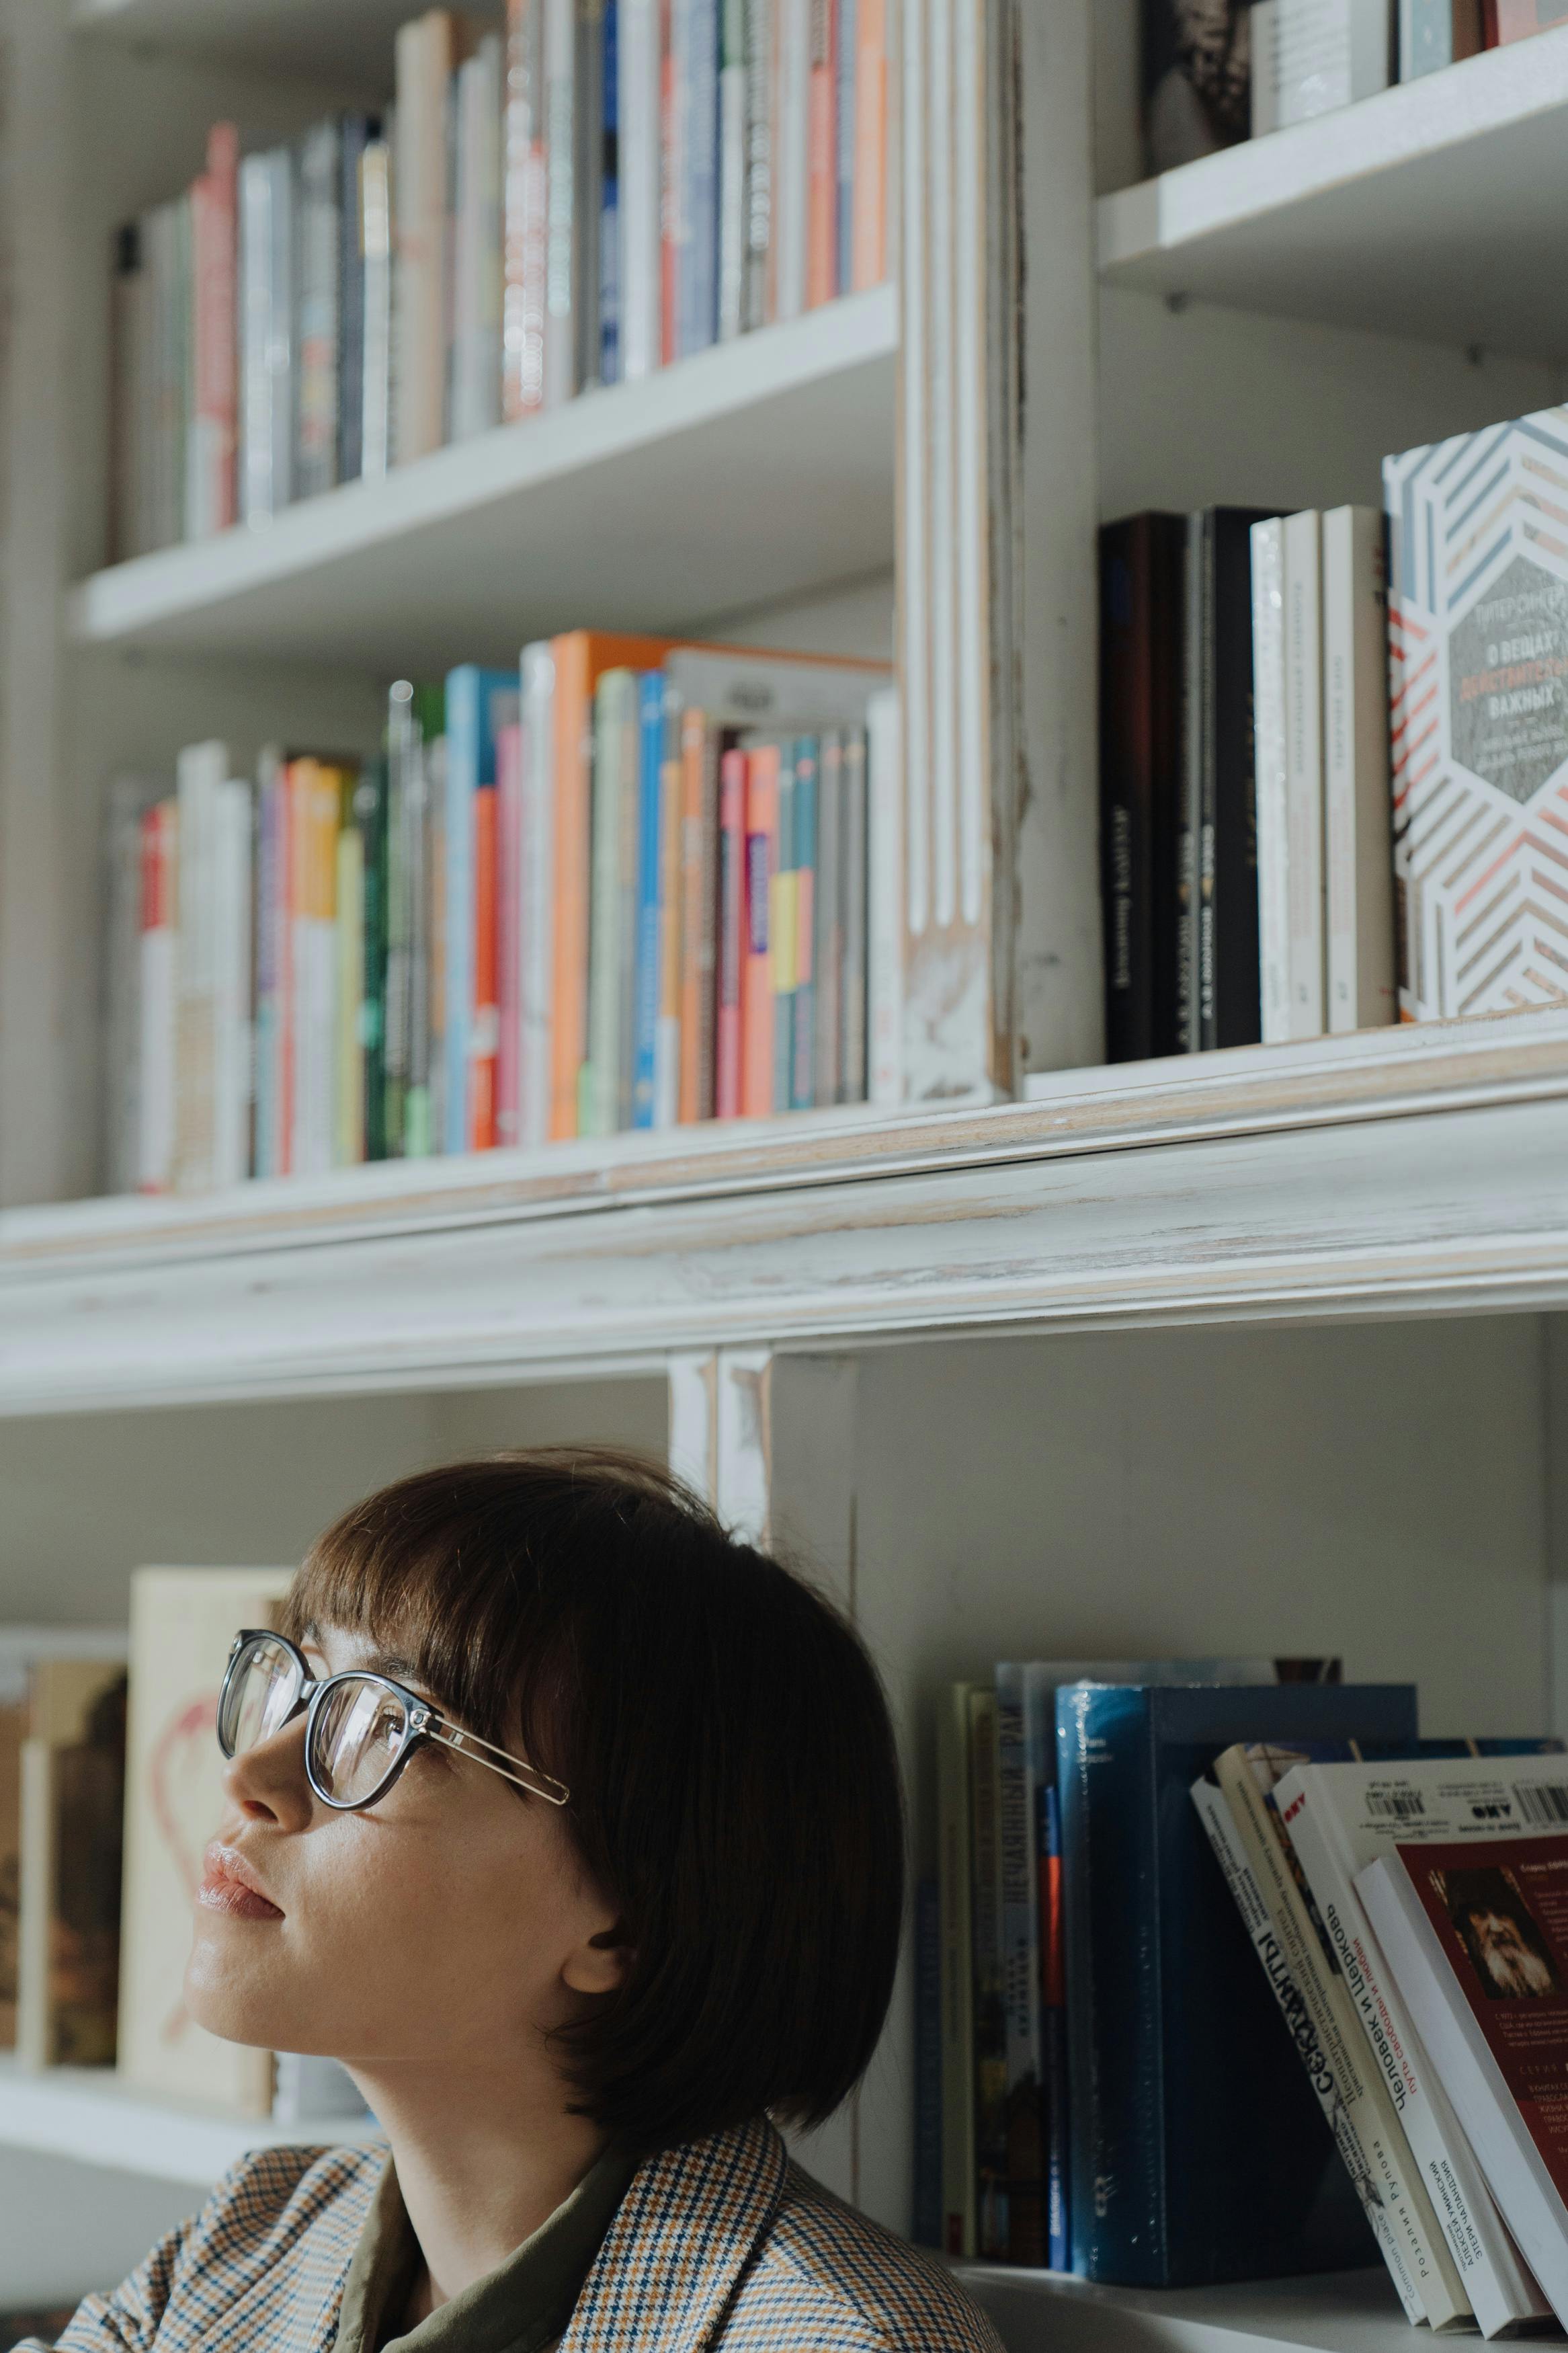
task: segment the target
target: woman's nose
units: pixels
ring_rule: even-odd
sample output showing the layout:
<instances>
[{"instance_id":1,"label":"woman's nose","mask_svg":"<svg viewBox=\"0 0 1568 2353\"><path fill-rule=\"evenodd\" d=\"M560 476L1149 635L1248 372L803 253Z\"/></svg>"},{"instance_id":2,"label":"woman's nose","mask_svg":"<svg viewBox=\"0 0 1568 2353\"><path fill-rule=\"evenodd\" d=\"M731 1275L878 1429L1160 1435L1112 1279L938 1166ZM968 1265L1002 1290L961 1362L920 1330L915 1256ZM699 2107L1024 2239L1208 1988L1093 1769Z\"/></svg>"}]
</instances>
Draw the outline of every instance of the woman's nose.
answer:
<instances>
[{"instance_id":1,"label":"woman's nose","mask_svg":"<svg viewBox=\"0 0 1568 2353\"><path fill-rule=\"evenodd\" d=\"M315 1806L305 1768L305 1722L302 1716L267 1739L230 1759L224 1775L226 1796L232 1806L247 1820L267 1821L285 1830L300 1831L309 1825Z\"/></svg>"}]
</instances>

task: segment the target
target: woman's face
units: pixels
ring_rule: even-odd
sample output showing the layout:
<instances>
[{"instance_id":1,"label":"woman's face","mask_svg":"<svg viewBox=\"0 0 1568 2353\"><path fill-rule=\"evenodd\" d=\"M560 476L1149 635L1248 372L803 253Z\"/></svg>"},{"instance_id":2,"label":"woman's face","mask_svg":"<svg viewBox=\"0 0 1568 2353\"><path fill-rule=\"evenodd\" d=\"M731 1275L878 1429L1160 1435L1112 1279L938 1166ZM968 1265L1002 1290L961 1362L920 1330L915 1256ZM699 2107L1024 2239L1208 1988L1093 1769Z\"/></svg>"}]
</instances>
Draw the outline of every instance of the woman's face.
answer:
<instances>
[{"instance_id":1,"label":"woman's face","mask_svg":"<svg viewBox=\"0 0 1568 2353\"><path fill-rule=\"evenodd\" d=\"M367 1811L340 1812L321 1805L306 1779L304 1715L227 1766L226 1812L196 1898L195 1940L185 1980L187 2010L202 2027L231 2042L356 2062L506 2065L509 2057L539 2056L542 2037L581 2013L586 1998L611 1991L620 1977L620 1950L607 1941L615 1914L581 1871L561 1810L437 1743L421 1742L389 1793ZM307 1648L315 1675L376 1666L419 1689L413 1673L360 1636L327 1628Z\"/></svg>"}]
</instances>

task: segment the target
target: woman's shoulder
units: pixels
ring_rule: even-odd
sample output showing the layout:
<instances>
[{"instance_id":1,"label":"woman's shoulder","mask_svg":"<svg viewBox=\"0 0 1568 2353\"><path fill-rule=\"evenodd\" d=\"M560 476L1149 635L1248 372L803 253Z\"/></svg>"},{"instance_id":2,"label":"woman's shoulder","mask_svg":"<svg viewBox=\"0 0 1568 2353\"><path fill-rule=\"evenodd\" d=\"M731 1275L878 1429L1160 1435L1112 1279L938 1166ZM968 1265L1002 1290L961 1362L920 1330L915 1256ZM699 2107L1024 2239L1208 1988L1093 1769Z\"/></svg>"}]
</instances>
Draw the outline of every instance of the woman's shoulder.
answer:
<instances>
[{"instance_id":1,"label":"woman's shoulder","mask_svg":"<svg viewBox=\"0 0 1568 2353\"><path fill-rule=\"evenodd\" d=\"M258 2261L268 2264L286 2253L298 2253L307 2240L330 2262L341 2243L346 2261L355 2244L387 2157L384 2147L280 2145L256 2148L245 2155L220 2180L196 2217L185 2252L209 2262L227 2257L248 2267Z\"/></svg>"},{"instance_id":2,"label":"woman's shoulder","mask_svg":"<svg viewBox=\"0 0 1568 2353\"><path fill-rule=\"evenodd\" d=\"M752 2271L743 2281L721 2340L726 2353L802 2343L874 2353L1004 2353L991 2320L937 2260L847 2205L792 2161L788 2168L779 2205Z\"/></svg>"}]
</instances>

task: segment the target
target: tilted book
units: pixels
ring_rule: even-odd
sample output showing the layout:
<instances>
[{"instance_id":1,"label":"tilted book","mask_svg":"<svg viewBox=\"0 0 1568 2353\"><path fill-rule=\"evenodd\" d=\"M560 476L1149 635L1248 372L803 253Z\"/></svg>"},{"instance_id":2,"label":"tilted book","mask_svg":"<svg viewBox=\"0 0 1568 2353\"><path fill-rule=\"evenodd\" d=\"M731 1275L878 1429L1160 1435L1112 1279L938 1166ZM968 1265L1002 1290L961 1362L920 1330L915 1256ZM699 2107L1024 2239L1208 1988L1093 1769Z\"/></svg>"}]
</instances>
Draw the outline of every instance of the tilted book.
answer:
<instances>
[{"instance_id":1,"label":"tilted book","mask_svg":"<svg viewBox=\"0 0 1568 2353\"><path fill-rule=\"evenodd\" d=\"M1384 475L1390 534L1390 681L1394 826L1401 1015L1414 1020L1505 1010L1568 997L1568 906L1561 893L1562 844L1568 819L1568 535L1560 520L1568 501L1568 408L1560 407L1385 459Z\"/></svg>"}]
</instances>

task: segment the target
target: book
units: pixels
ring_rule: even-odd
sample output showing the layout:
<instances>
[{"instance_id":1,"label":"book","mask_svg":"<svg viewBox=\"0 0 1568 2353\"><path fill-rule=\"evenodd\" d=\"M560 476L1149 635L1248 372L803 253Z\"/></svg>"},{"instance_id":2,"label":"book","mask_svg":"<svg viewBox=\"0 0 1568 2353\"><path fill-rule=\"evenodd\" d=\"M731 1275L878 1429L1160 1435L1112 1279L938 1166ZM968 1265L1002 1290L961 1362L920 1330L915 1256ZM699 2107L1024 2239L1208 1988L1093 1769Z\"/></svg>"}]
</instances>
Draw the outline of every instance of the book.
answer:
<instances>
[{"instance_id":1,"label":"book","mask_svg":"<svg viewBox=\"0 0 1568 2353\"><path fill-rule=\"evenodd\" d=\"M722 751L729 781L722 782L721 733L700 709L682 712L679 918L679 1119L684 1123L738 1113L740 1106L741 982L743 956L744 755Z\"/></svg>"},{"instance_id":2,"label":"book","mask_svg":"<svg viewBox=\"0 0 1568 2353\"><path fill-rule=\"evenodd\" d=\"M1154 2287L1341 2267L1366 2260L1372 2251L1361 2207L1289 2038L1280 2034L1240 1922L1186 1793L1193 1780L1232 1739L1415 1736L1415 1695L1408 1687L1291 1683L1259 1687L1070 1687L1057 1695L1057 1734L1067 1926L1072 2263L1085 2277Z\"/></svg>"},{"instance_id":3,"label":"book","mask_svg":"<svg viewBox=\"0 0 1568 2353\"><path fill-rule=\"evenodd\" d=\"M676 1125L679 1113L683 981L682 883L685 787L684 715L678 695L667 686L664 699L663 747L660 789L653 1082L654 1126L662 1128ZM710 1074L712 1067L711 1032L700 1041ZM697 912L700 923L711 934L711 904Z\"/></svg>"},{"instance_id":4,"label":"book","mask_svg":"<svg viewBox=\"0 0 1568 2353\"><path fill-rule=\"evenodd\" d=\"M1250 508L1207 509L1187 527L1197 542L1195 570L1200 606L1198 638L1199 670L1187 691L1197 706L1195 932L1197 1044L1204 1050L1256 1042L1261 1034L1253 682L1251 531L1265 517Z\"/></svg>"},{"instance_id":5,"label":"book","mask_svg":"<svg viewBox=\"0 0 1568 2353\"><path fill-rule=\"evenodd\" d=\"M641 379L661 364L661 182L660 0L618 0L618 210L621 237L620 366L624 381Z\"/></svg>"},{"instance_id":6,"label":"book","mask_svg":"<svg viewBox=\"0 0 1568 2353\"><path fill-rule=\"evenodd\" d=\"M1389 522L1391 750L1400 1010L1404 1019L1441 1018L1564 999L1568 920L1538 877L1553 875L1568 794L1568 559L1541 527L1539 501L1568 478L1568 410L1557 408L1385 459L1383 482ZM1459 528L1469 501L1484 480L1492 527L1479 546Z\"/></svg>"},{"instance_id":7,"label":"book","mask_svg":"<svg viewBox=\"0 0 1568 2353\"><path fill-rule=\"evenodd\" d=\"M772 173L769 319L786 320L799 316L806 306L810 159L809 147L809 89L812 0L773 0L774 50L771 87L772 119L769 142Z\"/></svg>"},{"instance_id":8,"label":"book","mask_svg":"<svg viewBox=\"0 0 1568 2353\"><path fill-rule=\"evenodd\" d=\"M995 1692L973 1685L969 1693L971 1907L975 2182L974 2190L974 2252L985 2260L1007 2260L1010 2250L1008 2112L1008 2061L1002 1903L1000 1758Z\"/></svg>"},{"instance_id":9,"label":"book","mask_svg":"<svg viewBox=\"0 0 1568 2353\"><path fill-rule=\"evenodd\" d=\"M1399 79L1403 81L1415 79L1479 52L1485 43L1481 0L1399 0L1398 45Z\"/></svg>"},{"instance_id":10,"label":"book","mask_svg":"<svg viewBox=\"0 0 1568 2353\"><path fill-rule=\"evenodd\" d=\"M1007 2251L1011 2262L1038 2267L1047 2260L1043 2126L1045 2119L1037 1828L1040 1794L1046 1782L1046 1746L1055 1746L1054 1716L1047 1730L1048 1671L1004 1662L995 1668L1003 1997L1005 2014Z\"/></svg>"},{"instance_id":11,"label":"book","mask_svg":"<svg viewBox=\"0 0 1568 2353\"><path fill-rule=\"evenodd\" d=\"M616 1123L648 1129L657 1124L659 1010L662 979L661 893L667 785L666 740L668 686L663 670L652 670L640 678L637 713L638 762L633 775L637 821L635 854L630 866L632 898L631 1081L629 1114Z\"/></svg>"},{"instance_id":12,"label":"book","mask_svg":"<svg viewBox=\"0 0 1568 2353\"><path fill-rule=\"evenodd\" d=\"M1486 46L1500 46L1522 39L1568 20L1568 7L1560 0L1483 0Z\"/></svg>"},{"instance_id":13,"label":"book","mask_svg":"<svg viewBox=\"0 0 1568 2353\"><path fill-rule=\"evenodd\" d=\"M507 0L506 85L503 132L502 414L509 421L539 409L544 399L544 336L548 203L547 129L543 39L545 0ZM622 0L628 11L637 0ZM655 0L640 0L649 9Z\"/></svg>"},{"instance_id":14,"label":"book","mask_svg":"<svg viewBox=\"0 0 1568 2353\"><path fill-rule=\"evenodd\" d=\"M394 310L395 366L394 442L396 462L404 464L439 447L445 438L447 374L447 322L450 290L447 257L448 87L454 64L454 23L450 11L437 6L400 27L395 39L395 101L393 151Z\"/></svg>"},{"instance_id":15,"label":"book","mask_svg":"<svg viewBox=\"0 0 1568 2353\"><path fill-rule=\"evenodd\" d=\"M1320 515L1308 510L1286 518L1283 539L1284 706L1285 712L1289 988L1291 1038L1316 1038L1326 1029L1326 925L1323 861L1324 799L1322 752L1321 574Z\"/></svg>"},{"instance_id":16,"label":"book","mask_svg":"<svg viewBox=\"0 0 1568 2353\"><path fill-rule=\"evenodd\" d=\"M1557 1805L1568 1806L1568 1768L1561 1754L1488 1758L1479 1742L1475 1757L1298 1764L1278 1783L1277 1809L1333 1948L1374 2063L1381 2067L1481 2331L1489 2337L1545 2316L1549 2308L1499 2218L1479 2168L1387 1970L1354 1884L1357 1873L1400 1841L1489 1837L1526 1829Z\"/></svg>"},{"instance_id":17,"label":"book","mask_svg":"<svg viewBox=\"0 0 1568 2353\"><path fill-rule=\"evenodd\" d=\"M89 1644L62 1643L54 1654L34 1652L26 1664L15 1772L18 1798L15 2035L16 2054L24 2066L105 2066L115 2059L120 1962L120 1838L124 1808L126 1672L123 1639L110 1636Z\"/></svg>"},{"instance_id":18,"label":"book","mask_svg":"<svg viewBox=\"0 0 1568 2353\"><path fill-rule=\"evenodd\" d=\"M837 105L839 18L842 0L809 0L806 94L805 308L816 308L831 299L837 290L838 164Z\"/></svg>"},{"instance_id":19,"label":"book","mask_svg":"<svg viewBox=\"0 0 1568 2353\"><path fill-rule=\"evenodd\" d=\"M1297 1760L1277 1737L1233 1746L1215 1760L1214 1770L1266 1903L1287 1966L1300 1990L1334 2083L1356 2155L1356 2171L1369 2179L1386 2214L1394 2253L1384 2252L1408 2311L1437 2327L1449 2327L1469 2317L1471 2307L1384 2079L1367 2061L1353 2005L1331 1946L1310 1905L1278 1812L1274 1788L1283 1770ZM1368 1727L1347 1727L1340 1736L1365 1739ZM1332 1736L1304 1727L1298 1738Z\"/></svg>"},{"instance_id":20,"label":"book","mask_svg":"<svg viewBox=\"0 0 1568 2353\"><path fill-rule=\"evenodd\" d=\"M485 1061L490 1073L481 1091L492 1105L497 1012L494 1000L494 818L498 730L512 714L518 691L514 673L466 664L448 672L446 684L445 864L445 1081L443 1150L453 1155L468 1150L474 1123L477 1061ZM487 910L489 996L481 1001L478 987L480 906ZM489 892L479 892L480 828L489 828ZM493 1134L493 1116L487 1111L484 1124Z\"/></svg>"},{"instance_id":21,"label":"book","mask_svg":"<svg viewBox=\"0 0 1568 2353\"><path fill-rule=\"evenodd\" d=\"M1107 1060L1137 1060L1176 1050L1176 795L1180 754L1184 525L1177 515L1144 513L1108 526L1100 533L1100 839L1102 919L1104 927Z\"/></svg>"},{"instance_id":22,"label":"book","mask_svg":"<svg viewBox=\"0 0 1568 2353\"><path fill-rule=\"evenodd\" d=\"M855 178L858 132L856 84L859 62L858 0L837 0L834 27L834 130L833 158L835 169L832 294L847 293L854 288Z\"/></svg>"},{"instance_id":23,"label":"book","mask_svg":"<svg viewBox=\"0 0 1568 2353\"><path fill-rule=\"evenodd\" d=\"M107 793L103 868L104 955L100 1009L103 1030L103 1166L108 1190L132 1193L140 1185L142 1071L142 940L146 884L144 847L148 815L162 796L161 783L153 778L121 774L110 780Z\"/></svg>"},{"instance_id":24,"label":"book","mask_svg":"<svg viewBox=\"0 0 1568 2353\"><path fill-rule=\"evenodd\" d=\"M600 170L597 309L598 329L598 380L605 385L622 381L620 348L622 227L619 174L619 64L620 0L605 0L600 109L601 166Z\"/></svg>"},{"instance_id":25,"label":"book","mask_svg":"<svg viewBox=\"0 0 1568 2353\"><path fill-rule=\"evenodd\" d=\"M367 253L363 208L363 163L367 146L379 138L379 116L351 110L340 117L338 130L338 329L336 403L337 421L336 480L346 482L359 479L363 470L365 385Z\"/></svg>"},{"instance_id":26,"label":"book","mask_svg":"<svg viewBox=\"0 0 1568 2353\"><path fill-rule=\"evenodd\" d=\"M748 332L767 322L773 273L773 115L776 62L773 32L774 0L744 0L746 17L746 160L743 319Z\"/></svg>"},{"instance_id":27,"label":"book","mask_svg":"<svg viewBox=\"0 0 1568 2353\"><path fill-rule=\"evenodd\" d=\"M1325 512L1321 519L1323 724L1326 903L1326 967L1329 1029L1337 1032L1386 1025L1396 1018L1394 963L1393 850L1388 796L1387 610L1383 517L1374 510L1347 507Z\"/></svg>"},{"instance_id":28,"label":"book","mask_svg":"<svg viewBox=\"0 0 1568 2353\"><path fill-rule=\"evenodd\" d=\"M239 327L239 513L252 528L267 524L293 498L294 248L292 156L287 146L241 159L238 178L240 322Z\"/></svg>"},{"instance_id":29,"label":"book","mask_svg":"<svg viewBox=\"0 0 1568 2353\"><path fill-rule=\"evenodd\" d=\"M1507 2225L1560 2324L1568 2313L1568 2148L1554 2092L1568 2048L1568 1950L1560 1929L1568 1882L1568 1836L1554 1833L1471 1841L1400 1842L1357 1874L1356 1884L1388 1968Z\"/></svg>"},{"instance_id":30,"label":"book","mask_svg":"<svg viewBox=\"0 0 1568 2353\"><path fill-rule=\"evenodd\" d=\"M898 692L887 689L869 698L867 709L868 849L867 943L867 1010L868 1100L883 1108L897 1107L905 1097L905 1053L903 1030L905 980L904 894L905 812L900 709Z\"/></svg>"},{"instance_id":31,"label":"book","mask_svg":"<svg viewBox=\"0 0 1568 2353\"><path fill-rule=\"evenodd\" d=\"M744 832L744 953L742 978L741 1110L746 1116L764 1116L773 1108L775 1019L773 948L782 760L777 743L756 745L746 757Z\"/></svg>"},{"instance_id":32,"label":"book","mask_svg":"<svg viewBox=\"0 0 1568 2353\"><path fill-rule=\"evenodd\" d=\"M842 825L841 908L839 1102L864 1102L868 1095L868 884L869 830L867 731L862 727L842 730Z\"/></svg>"},{"instance_id":33,"label":"book","mask_svg":"<svg viewBox=\"0 0 1568 2353\"><path fill-rule=\"evenodd\" d=\"M337 481L341 314L340 127L335 118L310 126L295 148L295 232L297 240L294 413L294 486L296 497L316 496Z\"/></svg>"},{"instance_id":34,"label":"book","mask_svg":"<svg viewBox=\"0 0 1568 2353\"><path fill-rule=\"evenodd\" d=\"M484 431L500 421L501 408L502 172L501 143L502 46L499 36L488 33L458 67L455 82L451 290L452 319L447 438L456 441Z\"/></svg>"},{"instance_id":35,"label":"book","mask_svg":"<svg viewBox=\"0 0 1568 2353\"><path fill-rule=\"evenodd\" d=\"M238 132L226 121L213 125L207 135L205 166L190 191L192 299L191 314L191 417L186 446L185 534L195 538L228 527L236 519L236 455L237 423L237 250L238 188Z\"/></svg>"},{"instance_id":36,"label":"book","mask_svg":"<svg viewBox=\"0 0 1568 2353\"><path fill-rule=\"evenodd\" d=\"M1245 0L1219 0L1197 34L1179 0L1142 0L1142 87L1144 141L1149 172L1159 174L1247 137L1249 125L1250 39L1249 11Z\"/></svg>"},{"instance_id":37,"label":"book","mask_svg":"<svg viewBox=\"0 0 1568 2353\"><path fill-rule=\"evenodd\" d=\"M554 655L549 641L539 641L523 648L521 659L520 870L519 1080L518 1143L527 1147L542 1144L550 1134L552 1112L555 837L555 790Z\"/></svg>"},{"instance_id":38,"label":"book","mask_svg":"<svg viewBox=\"0 0 1568 2353\"><path fill-rule=\"evenodd\" d=\"M577 27L574 0L544 0L542 68L544 79L546 203L544 238L544 312L542 323L542 406L551 406L573 396L577 389L577 182L579 172L577 118Z\"/></svg>"},{"instance_id":39,"label":"book","mask_svg":"<svg viewBox=\"0 0 1568 2353\"><path fill-rule=\"evenodd\" d=\"M815 976L815 1033L813 1042L813 1100L819 1104L843 1101L842 1050L843 1042L845 806L845 730L826 729L819 739L817 858L813 909L813 966Z\"/></svg>"},{"instance_id":40,"label":"book","mask_svg":"<svg viewBox=\"0 0 1568 2353\"><path fill-rule=\"evenodd\" d=\"M1256 854L1258 877L1260 1007L1260 1033L1263 1043L1282 1043L1291 1036L1289 781L1285 698L1284 522L1281 517L1255 524L1251 531Z\"/></svg>"},{"instance_id":41,"label":"book","mask_svg":"<svg viewBox=\"0 0 1568 2353\"><path fill-rule=\"evenodd\" d=\"M521 989L523 953L521 928L522 900L521 856L523 831L522 801L523 731L521 716L500 728L496 743L496 885L494 912L497 968L496 1141L502 1147L516 1146L521 1137Z\"/></svg>"},{"instance_id":42,"label":"book","mask_svg":"<svg viewBox=\"0 0 1568 2353\"><path fill-rule=\"evenodd\" d=\"M819 857L819 738L798 736L793 744L793 789L790 796L792 857L790 904L794 926L794 952L789 963L789 1026L785 1046L789 1067L789 1090L785 1108L811 1108L816 1099L815 1052L816 1033L816 906Z\"/></svg>"},{"instance_id":43,"label":"book","mask_svg":"<svg viewBox=\"0 0 1568 2353\"><path fill-rule=\"evenodd\" d=\"M889 76L889 0L855 0L856 46L851 285L859 291L883 282L888 268Z\"/></svg>"},{"instance_id":44,"label":"book","mask_svg":"<svg viewBox=\"0 0 1568 2353\"><path fill-rule=\"evenodd\" d=\"M393 460L392 383L395 351L393 326L394 259L392 217L392 145L385 134L367 140L359 165L360 235L363 273L363 378L360 414L359 473L368 480L384 478Z\"/></svg>"},{"instance_id":45,"label":"book","mask_svg":"<svg viewBox=\"0 0 1568 2353\"><path fill-rule=\"evenodd\" d=\"M291 1577L289 1570L142 1567L132 1573L131 1604L131 1697L128 1736L119 2064L125 2082L160 2096L205 2101L245 2116L266 2116L272 2096L272 2055L211 2037L188 2015L182 1989L191 1935L190 1905L201 1876L203 1852L222 1820L224 1761L216 1738L216 1710L227 1651L237 1630L272 1624Z\"/></svg>"},{"instance_id":46,"label":"book","mask_svg":"<svg viewBox=\"0 0 1568 2353\"><path fill-rule=\"evenodd\" d=\"M1269 127L1278 128L1302 121L1355 102L1389 86L1393 67L1393 12L1389 0L1274 0L1269 56L1273 85L1264 103Z\"/></svg>"},{"instance_id":47,"label":"book","mask_svg":"<svg viewBox=\"0 0 1568 2353\"><path fill-rule=\"evenodd\" d=\"M971 1760L971 1684L958 1682L944 1689L938 1716L938 1876L940 1946L942 2191L939 2244L950 2257L973 2258L977 2247L974 2042Z\"/></svg>"},{"instance_id":48,"label":"book","mask_svg":"<svg viewBox=\"0 0 1568 2353\"><path fill-rule=\"evenodd\" d=\"M720 23L718 201L719 237L718 280L718 339L726 342L739 336L746 328L748 153L747 94L748 90L747 0L721 0Z\"/></svg>"},{"instance_id":49,"label":"book","mask_svg":"<svg viewBox=\"0 0 1568 2353\"><path fill-rule=\"evenodd\" d=\"M798 905L799 876L795 828L795 805L797 773L795 741L791 738L779 746L777 778L777 818L769 907L769 979L773 1000L772 1110L777 1113L791 1108L795 1074L795 994L799 938Z\"/></svg>"},{"instance_id":50,"label":"book","mask_svg":"<svg viewBox=\"0 0 1568 2353\"><path fill-rule=\"evenodd\" d=\"M613 19L612 0L574 0L572 133L571 149L573 181L571 251L572 390L582 391L601 382L603 274L601 242L604 225L604 171L605 153L604 121L606 41Z\"/></svg>"},{"instance_id":51,"label":"book","mask_svg":"<svg viewBox=\"0 0 1568 2353\"><path fill-rule=\"evenodd\" d=\"M684 357L710 346L718 332L719 155L718 152L719 0L669 0L669 36L677 120L675 143L676 171L673 191L676 256L675 357Z\"/></svg>"},{"instance_id":52,"label":"book","mask_svg":"<svg viewBox=\"0 0 1568 2353\"><path fill-rule=\"evenodd\" d=\"M579 1095L579 1134L608 1135L629 1124L636 966L636 912L641 765L644 755L639 705L643 687L637 673L623 666L602 675L595 692L588 1049Z\"/></svg>"}]
</instances>

